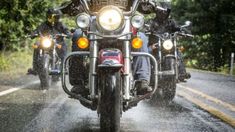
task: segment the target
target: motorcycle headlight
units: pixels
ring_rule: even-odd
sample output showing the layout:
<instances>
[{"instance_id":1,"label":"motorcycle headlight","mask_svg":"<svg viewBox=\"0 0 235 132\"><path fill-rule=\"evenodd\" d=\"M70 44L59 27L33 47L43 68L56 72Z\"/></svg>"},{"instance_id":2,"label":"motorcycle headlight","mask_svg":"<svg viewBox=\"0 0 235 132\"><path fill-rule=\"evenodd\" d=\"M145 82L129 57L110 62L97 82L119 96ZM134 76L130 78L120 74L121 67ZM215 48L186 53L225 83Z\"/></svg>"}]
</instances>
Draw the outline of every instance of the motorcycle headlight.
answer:
<instances>
[{"instance_id":1,"label":"motorcycle headlight","mask_svg":"<svg viewBox=\"0 0 235 132\"><path fill-rule=\"evenodd\" d=\"M164 49L169 50L171 50L173 48L173 44L171 40L165 40L163 44Z\"/></svg>"},{"instance_id":2,"label":"motorcycle headlight","mask_svg":"<svg viewBox=\"0 0 235 132\"><path fill-rule=\"evenodd\" d=\"M134 15L131 19L131 22L132 26L138 29L142 27L143 27L144 23L144 16L140 14L138 14Z\"/></svg>"},{"instance_id":3,"label":"motorcycle headlight","mask_svg":"<svg viewBox=\"0 0 235 132\"><path fill-rule=\"evenodd\" d=\"M42 45L44 48L48 48L51 47L52 43L51 39L47 37L46 37L42 39Z\"/></svg>"},{"instance_id":4,"label":"motorcycle headlight","mask_svg":"<svg viewBox=\"0 0 235 132\"><path fill-rule=\"evenodd\" d=\"M97 19L98 25L100 25L102 29L106 30L107 31L114 31L118 29L122 26L123 22L124 22L123 15L122 11L117 7L113 6L107 6L103 8L99 11Z\"/></svg>"},{"instance_id":5,"label":"motorcycle headlight","mask_svg":"<svg viewBox=\"0 0 235 132\"><path fill-rule=\"evenodd\" d=\"M87 14L84 13L80 14L77 16L76 23L78 27L83 29L88 27L90 23L90 16Z\"/></svg>"}]
</instances>

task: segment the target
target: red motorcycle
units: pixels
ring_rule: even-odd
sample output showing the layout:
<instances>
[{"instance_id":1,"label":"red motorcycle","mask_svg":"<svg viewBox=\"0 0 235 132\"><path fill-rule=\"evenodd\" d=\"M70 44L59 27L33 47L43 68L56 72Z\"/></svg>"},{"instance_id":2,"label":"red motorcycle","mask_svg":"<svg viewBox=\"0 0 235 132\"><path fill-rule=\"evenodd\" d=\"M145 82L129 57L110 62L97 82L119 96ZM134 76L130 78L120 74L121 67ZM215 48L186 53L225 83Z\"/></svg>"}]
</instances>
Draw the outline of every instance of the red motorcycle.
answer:
<instances>
[{"instance_id":1,"label":"red motorcycle","mask_svg":"<svg viewBox=\"0 0 235 132\"><path fill-rule=\"evenodd\" d=\"M84 106L93 110L97 110L100 117L100 123L101 131L120 132L120 119L122 112L127 110L136 105L140 101L150 97L157 90L158 79L157 72L158 74L157 61L150 53L137 52L133 52L133 49L141 48L142 44L142 41L136 33L144 26L144 18L142 14L136 12L140 0L135 0L130 11L125 11L117 6L109 5L103 7L97 12L92 12L89 8L86 0L82 0L82 5L86 11L77 16L76 22L79 28L83 30L83 34L76 43L80 49L89 49L89 51L76 51L69 54L65 59L62 72L62 85L65 92L72 98L78 99ZM149 57L152 62L154 78L152 83L153 85L153 91L144 95L139 96L136 94L135 81L133 77L132 67L132 58L135 56L142 56ZM88 70L87 77L82 79L87 81L84 87L88 91L88 95L76 94L70 91L66 80L72 71L69 71L71 58L78 56L84 57L83 64Z\"/></svg>"}]
</instances>

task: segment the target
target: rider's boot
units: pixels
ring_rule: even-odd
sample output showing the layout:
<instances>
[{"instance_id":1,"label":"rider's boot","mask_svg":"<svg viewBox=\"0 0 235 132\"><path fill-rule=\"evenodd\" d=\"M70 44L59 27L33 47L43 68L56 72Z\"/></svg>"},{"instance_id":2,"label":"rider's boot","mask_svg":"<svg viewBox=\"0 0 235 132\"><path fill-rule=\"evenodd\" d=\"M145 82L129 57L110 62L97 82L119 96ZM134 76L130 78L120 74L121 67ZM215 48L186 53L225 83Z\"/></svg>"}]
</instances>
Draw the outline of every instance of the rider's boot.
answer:
<instances>
[{"instance_id":1,"label":"rider's boot","mask_svg":"<svg viewBox=\"0 0 235 132\"><path fill-rule=\"evenodd\" d=\"M136 83L137 95L143 95L148 93L152 91L152 89L149 85L148 81L144 80L139 80L141 81L137 81Z\"/></svg>"},{"instance_id":2,"label":"rider's boot","mask_svg":"<svg viewBox=\"0 0 235 132\"><path fill-rule=\"evenodd\" d=\"M186 82L185 78L186 79L187 79L191 78L191 74L189 73L185 73L183 74L179 74L179 78L178 76L179 81L184 82Z\"/></svg>"}]
</instances>

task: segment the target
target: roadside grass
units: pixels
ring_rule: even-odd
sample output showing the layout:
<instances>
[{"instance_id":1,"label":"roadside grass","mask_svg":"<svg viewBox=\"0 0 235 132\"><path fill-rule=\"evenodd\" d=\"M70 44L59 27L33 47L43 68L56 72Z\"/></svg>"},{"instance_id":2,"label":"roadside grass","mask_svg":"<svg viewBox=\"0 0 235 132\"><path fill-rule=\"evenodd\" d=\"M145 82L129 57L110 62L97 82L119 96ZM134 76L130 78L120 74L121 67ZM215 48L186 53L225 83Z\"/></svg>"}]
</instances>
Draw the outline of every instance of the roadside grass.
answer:
<instances>
[{"instance_id":1,"label":"roadside grass","mask_svg":"<svg viewBox=\"0 0 235 132\"><path fill-rule=\"evenodd\" d=\"M191 61L186 61L186 67L191 69L195 69L199 70L212 72L219 73L227 75L231 74L230 73L230 68L228 64L226 64L223 66L219 67L217 72L213 71L205 70L203 70L199 68L198 69L197 62L196 60L189 60ZM235 75L235 63L233 69L233 70L232 74L233 73L232 75Z\"/></svg>"},{"instance_id":2,"label":"roadside grass","mask_svg":"<svg viewBox=\"0 0 235 132\"><path fill-rule=\"evenodd\" d=\"M11 78L18 77L27 73L27 69L32 66L32 51L25 51L19 52L20 51L16 52L0 52L0 77L3 78Z\"/></svg>"}]
</instances>

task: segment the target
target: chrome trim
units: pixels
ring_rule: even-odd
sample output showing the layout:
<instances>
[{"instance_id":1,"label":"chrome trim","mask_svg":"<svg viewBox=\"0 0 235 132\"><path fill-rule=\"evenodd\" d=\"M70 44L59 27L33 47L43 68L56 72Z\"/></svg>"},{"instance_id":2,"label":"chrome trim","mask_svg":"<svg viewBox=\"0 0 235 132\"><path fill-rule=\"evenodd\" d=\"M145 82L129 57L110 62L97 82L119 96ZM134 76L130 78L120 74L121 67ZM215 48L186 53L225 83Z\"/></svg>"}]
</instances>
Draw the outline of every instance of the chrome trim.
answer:
<instances>
[{"instance_id":1,"label":"chrome trim","mask_svg":"<svg viewBox=\"0 0 235 132\"><path fill-rule=\"evenodd\" d=\"M90 98L93 99L95 98L96 80L96 70L98 55L98 45L97 41L93 41L92 43L91 41L90 51L90 55L89 59L90 57L89 77L89 84L90 94Z\"/></svg>"},{"instance_id":2,"label":"chrome trim","mask_svg":"<svg viewBox=\"0 0 235 132\"><path fill-rule=\"evenodd\" d=\"M94 32L88 32L88 34L96 35L96 36L104 38L120 38L124 36L131 35L132 35L132 32L130 32L118 35L106 35Z\"/></svg>"},{"instance_id":3,"label":"chrome trim","mask_svg":"<svg viewBox=\"0 0 235 132\"><path fill-rule=\"evenodd\" d=\"M159 60L160 64L159 67L159 71L162 71L162 50L161 52L162 48L162 43L161 45L162 42L160 38L159 37L158 44L158 48L159 46L158 50Z\"/></svg>"},{"instance_id":4,"label":"chrome trim","mask_svg":"<svg viewBox=\"0 0 235 132\"><path fill-rule=\"evenodd\" d=\"M93 102L85 98L80 95L73 93L69 90L68 89L66 83L66 74L67 72L66 65L71 57L76 55L80 55L84 56L85 55L89 55L90 53L91 52L83 51L76 51L78 52L73 52L69 54L68 54L63 63L62 68L62 81L61 81L62 83L62 87L65 92L66 93L71 96L71 97L87 103L91 105L92 105Z\"/></svg>"},{"instance_id":5,"label":"chrome trim","mask_svg":"<svg viewBox=\"0 0 235 132\"><path fill-rule=\"evenodd\" d=\"M176 79L178 79L179 74L178 76L179 73L178 64L179 66L178 62L179 64L178 59L177 46L177 41L175 37L174 40L175 41L173 41L175 49L175 59L176 59L175 63L176 61L175 66L175 70L176 74L174 75L176 75Z\"/></svg>"},{"instance_id":6,"label":"chrome trim","mask_svg":"<svg viewBox=\"0 0 235 132\"><path fill-rule=\"evenodd\" d=\"M140 2L140 0L135 0L132 5L133 9L132 10L132 15L136 12Z\"/></svg>"},{"instance_id":7,"label":"chrome trim","mask_svg":"<svg viewBox=\"0 0 235 132\"><path fill-rule=\"evenodd\" d=\"M91 14L92 14L90 11L87 1L88 0L80 0L80 3L83 3L80 5L82 5L86 13Z\"/></svg>"},{"instance_id":8,"label":"chrome trim","mask_svg":"<svg viewBox=\"0 0 235 132\"><path fill-rule=\"evenodd\" d=\"M125 64L124 69L125 67L124 72L124 84L123 82L124 88L123 86L125 94L124 97L124 99L129 100L130 98L130 89L131 85L130 81L132 81L130 76L132 75L131 72L132 74L131 69L131 58L130 51L131 53L130 42L128 41L124 41L123 51L125 52L123 52L124 64Z\"/></svg>"}]
</instances>

